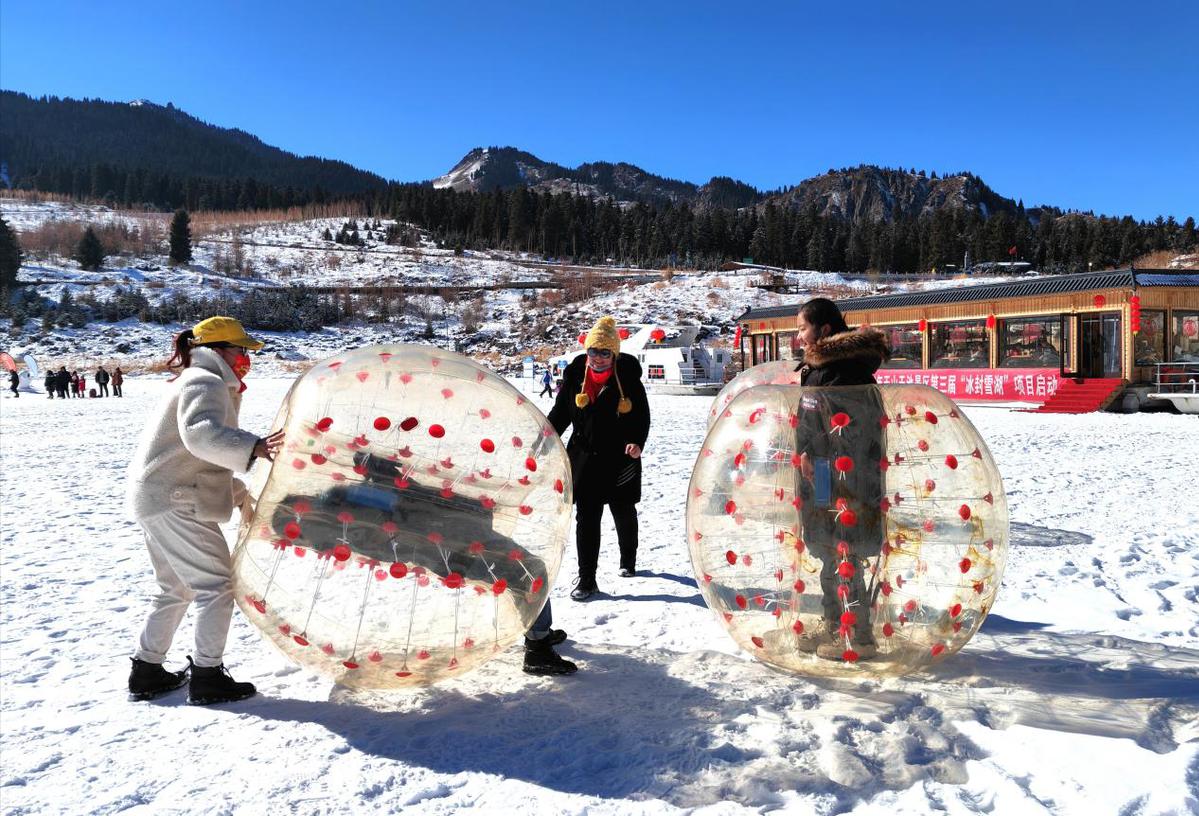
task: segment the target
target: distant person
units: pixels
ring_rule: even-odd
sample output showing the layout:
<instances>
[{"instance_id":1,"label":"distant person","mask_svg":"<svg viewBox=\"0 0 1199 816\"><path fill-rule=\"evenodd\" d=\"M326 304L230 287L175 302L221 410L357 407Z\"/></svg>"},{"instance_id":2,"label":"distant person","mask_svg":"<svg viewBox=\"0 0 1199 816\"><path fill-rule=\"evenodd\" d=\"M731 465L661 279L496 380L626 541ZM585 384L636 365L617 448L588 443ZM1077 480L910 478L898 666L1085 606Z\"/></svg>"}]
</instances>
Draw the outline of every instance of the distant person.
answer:
<instances>
[{"instance_id":1,"label":"distant person","mask_svg":"<svg viewBox=\"0 0 1199 816\"><path fill-rule=\"evenodd\" d=\"M284 443L282 430L261 438L238 427L241 396L252 363L248 351L260 349L263 343L247 335L240 322L230 317L210 317L176 336L168 368L178 372L144 430L129 468L127 494L129 507L144 532L146 546L160 589L145 623L129 677L129 692L136 700L150 699L189 683L189 703L208 704L241 700L257 693L253 683L235 681L224 666L223 657L234 607L231 553L219 525L229 519L235 507L244 505L248 490L233 472L248 470L257 457L271 462ZM162 666L182 616L194 601L197 611L194 660L189 656L189 668L170 672Z\"/></svg>"},{"instance_id":2,"label":"distant person","mask_svg":"<svg viewBox=\"0 0 1199 816\"><path fill-rule=\"evenodd\" d=\"M121 367L117 366L112 373L111 379L113 390L113 396L118 397L122 397L123 395L122 389L124 377Z\"/></svg>"},{"instance_id":3,"label":"distant person","mask_svg":"<svg viewBox=\"0 0 1199 816\"><path fill-rule=\"evenodd\" d=\"M541 379L543 387L542 390L538 396L553 396L553 377L550 369L547 365Z\"/></svg>"},{"instance_id":4,"label":"distant person","mask_svg":"<svg viewBox=\"0 0 1199 816\"><path fill-rule=\"evenodd\" d=\"M80 398L87 398L86 379L86 374L77 372L78 380L77 390Z\"/></svg>"},{"instance_id":5,"label":"distant person","mask_svg":"<svg viewBox=\"0 0 1199 816\"><path fill-rule=\"evenodd\" d=\"M66 399L68 396L68 391L71 386L71 377L64 364L60 369L55 376L55 388L60 399Z\"/></svg>"},{"instance_id":6,"label":"distant person","mask_svg":"<svg viewBox=\"0 0 1199 816\"><path fill-rule=\"evenodd\" d=\"M110 380L110 375L101 364L97 370L94 377L100 397L105 397L109 396L108 387Z\"/></svg>"},{"instance_id":7,"label":"distant person","mask_svg":"<svg viewBox=\"0 0 1199 816\"><path fill-rule=\"evenodd\" d=\"M56 389L57 378L55 372L51 369L47 369L44 381L44 386L47 392L49 399L53 399Z\"/></svg>"},{"instance_id":8,"label":"distant person","mask_svg":"<svg viewBox=\"0 0 1199 816\"><path fill-rule=\"evenodd\" d=\"M19 398L19 376L16 370L9 371L10 385L10 390L13 392L14 396Z\"/></svg>"}]
</instances>

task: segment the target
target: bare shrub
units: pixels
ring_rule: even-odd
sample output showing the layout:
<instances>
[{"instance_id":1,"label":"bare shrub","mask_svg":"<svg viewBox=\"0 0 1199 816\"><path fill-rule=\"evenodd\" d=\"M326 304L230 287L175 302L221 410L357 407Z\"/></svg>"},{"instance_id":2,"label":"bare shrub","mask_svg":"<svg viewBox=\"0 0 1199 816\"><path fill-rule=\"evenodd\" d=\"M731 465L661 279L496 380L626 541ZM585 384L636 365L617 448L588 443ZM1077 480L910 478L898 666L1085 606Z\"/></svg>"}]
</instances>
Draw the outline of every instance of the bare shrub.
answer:
<instances>
[{"instance_id":1,"label":"bare shrub","mask_svg":"<svg viewBox=\"0 0 1199 816\"><path fill-rule=\"evenodd\" d=\"M460 313L460 317L463 331L469 334L474 334L478 331L485 315L484 309L481 300L474 300L467 303L462 309Z\"/></svg>"}]
</instances>

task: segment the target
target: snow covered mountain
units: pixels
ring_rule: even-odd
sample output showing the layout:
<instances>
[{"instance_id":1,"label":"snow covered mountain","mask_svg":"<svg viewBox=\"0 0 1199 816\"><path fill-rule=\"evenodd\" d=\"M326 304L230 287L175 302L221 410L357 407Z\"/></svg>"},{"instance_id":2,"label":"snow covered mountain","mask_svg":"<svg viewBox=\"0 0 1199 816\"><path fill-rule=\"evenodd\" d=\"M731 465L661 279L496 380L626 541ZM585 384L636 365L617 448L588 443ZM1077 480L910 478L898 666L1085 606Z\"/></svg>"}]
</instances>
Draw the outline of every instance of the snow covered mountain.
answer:
<instances>
[{"instance_id":1,"label":"snow covered mountain","mask_svg":"<svg viewBox=\"0 0 1199 816\"><path fill-rule=\"evenodd\" d=\"M626 163L593 162L571 169L512 147L477 147L465 155L452 169L432 182L434 187L476 192L525 187L536 192L569 193L591 197L608 197L620 202L685 203L697 208L716 207L731 209L770 204L799 211L814 207L818 215L854 221L884 221L932 214L941 209L971 210L986 217L1001 211L1015 215L1021 205L992 191L981 179L967 172L942 177L922 171L884 168L868 165L829 171L775 194L766 194L728 176L719 176L702 185L665 178Z\"/></svg>"},{"instance_id":2,"label":"snow covered mountain","mask_svg":"<svg viewBox=\"0 0 1199 816\"><path fill-rule=\"evenodd\" d=\"M998 195L976 176L967 172L941 177L921 171L898 170L863 165L855 168L828 171L825 175L810 178L791 188L765 200L779 206L801 210L813 207L819 215L837 217L852 221L891 221L897 218L930 215L941 209L957 209L977 211L985 217L1001 212L1016 214L1021 206L1015 201Z\"/></svg>"},{"instance_id":3,"label":"snow covered mountain","mask_svg":"<svg viewBox=\"0 0 1199 816\"><path fill-rule=\"evenodd\" d=\"M607 197L621 202L644 201L651 203L682 202L700 206L743 207L761 200L761 194L750 186L726 177L716 177L703 186L655 175L629 163L589 162L572 169L541 159L527 152L511 147L480 147L470 151L448 172L433 181L433 187L476 192L525 187L538 192L569 193L591 197Z\"/></svg>"}]
</instances>

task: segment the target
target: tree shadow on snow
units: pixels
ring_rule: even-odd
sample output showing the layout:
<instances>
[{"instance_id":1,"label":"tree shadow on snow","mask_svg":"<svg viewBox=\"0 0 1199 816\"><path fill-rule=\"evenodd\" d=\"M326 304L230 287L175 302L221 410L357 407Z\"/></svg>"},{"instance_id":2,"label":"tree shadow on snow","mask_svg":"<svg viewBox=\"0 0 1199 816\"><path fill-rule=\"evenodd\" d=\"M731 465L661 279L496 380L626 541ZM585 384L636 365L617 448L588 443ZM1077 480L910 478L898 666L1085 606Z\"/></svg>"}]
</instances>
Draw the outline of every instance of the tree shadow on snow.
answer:
<instances>
[{"instance_id":1,"label":"tree shadow on snow","mask_svg":"<svg viewBox=\"0 0 1199 816\"><path fill-rule=\"evenodd\" d=\"M1085 546L1092 543L1093 537L1080 532L1043 527L1029 524L1012 522L1010 526L1009 547L1038 547Z\"/></svg>"},{"instance_id":2,"label":"tree shadow on snow","mask_svg":"<svg viewBox=\"0 0 1199 816\"><path fill-rule=\"evenodd\" d=\"M1199 651L1093 633L1045 631L1047 624L1017 621L991 614L977 636L961 653L939 665L924 678L946 685L937 691L948 705L967 705L983 723L996 728L1018 723L1029 726L1104 737L1133 739L1141 747L1160 753L1175 750L1178 744L1199 738Z\"/></svg>"}]
</instances>

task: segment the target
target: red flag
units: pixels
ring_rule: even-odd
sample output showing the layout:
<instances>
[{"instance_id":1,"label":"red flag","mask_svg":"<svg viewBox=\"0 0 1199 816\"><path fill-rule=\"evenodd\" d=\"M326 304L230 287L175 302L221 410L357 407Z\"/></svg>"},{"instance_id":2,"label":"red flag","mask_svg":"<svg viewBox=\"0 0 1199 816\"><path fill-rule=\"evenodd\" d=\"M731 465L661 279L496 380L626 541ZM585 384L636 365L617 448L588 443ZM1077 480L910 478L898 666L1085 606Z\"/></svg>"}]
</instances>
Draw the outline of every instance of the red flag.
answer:
<instances>
[{"instance_id":1,"label":"red flag","mask_svg":"<svg viewBox=\"0 0 1199 816\"><path fill-rule=\"evenodd\" d=\"M736 329L734 338L733 343L734 346L739 346L740 344L742 332L742 328L739 323Z\"/></svg>"},{"instance_id":2,"label":"red flag","mask_svg":"<svg viewBox=\"0 0 1199 816\"><path fill-rule=\"evenodd\" d=\"M1009 256L1016 256L1017 252L1017 247L1013 245L1009 248L1008 252Z\"/></svg>"}]
</instances>

